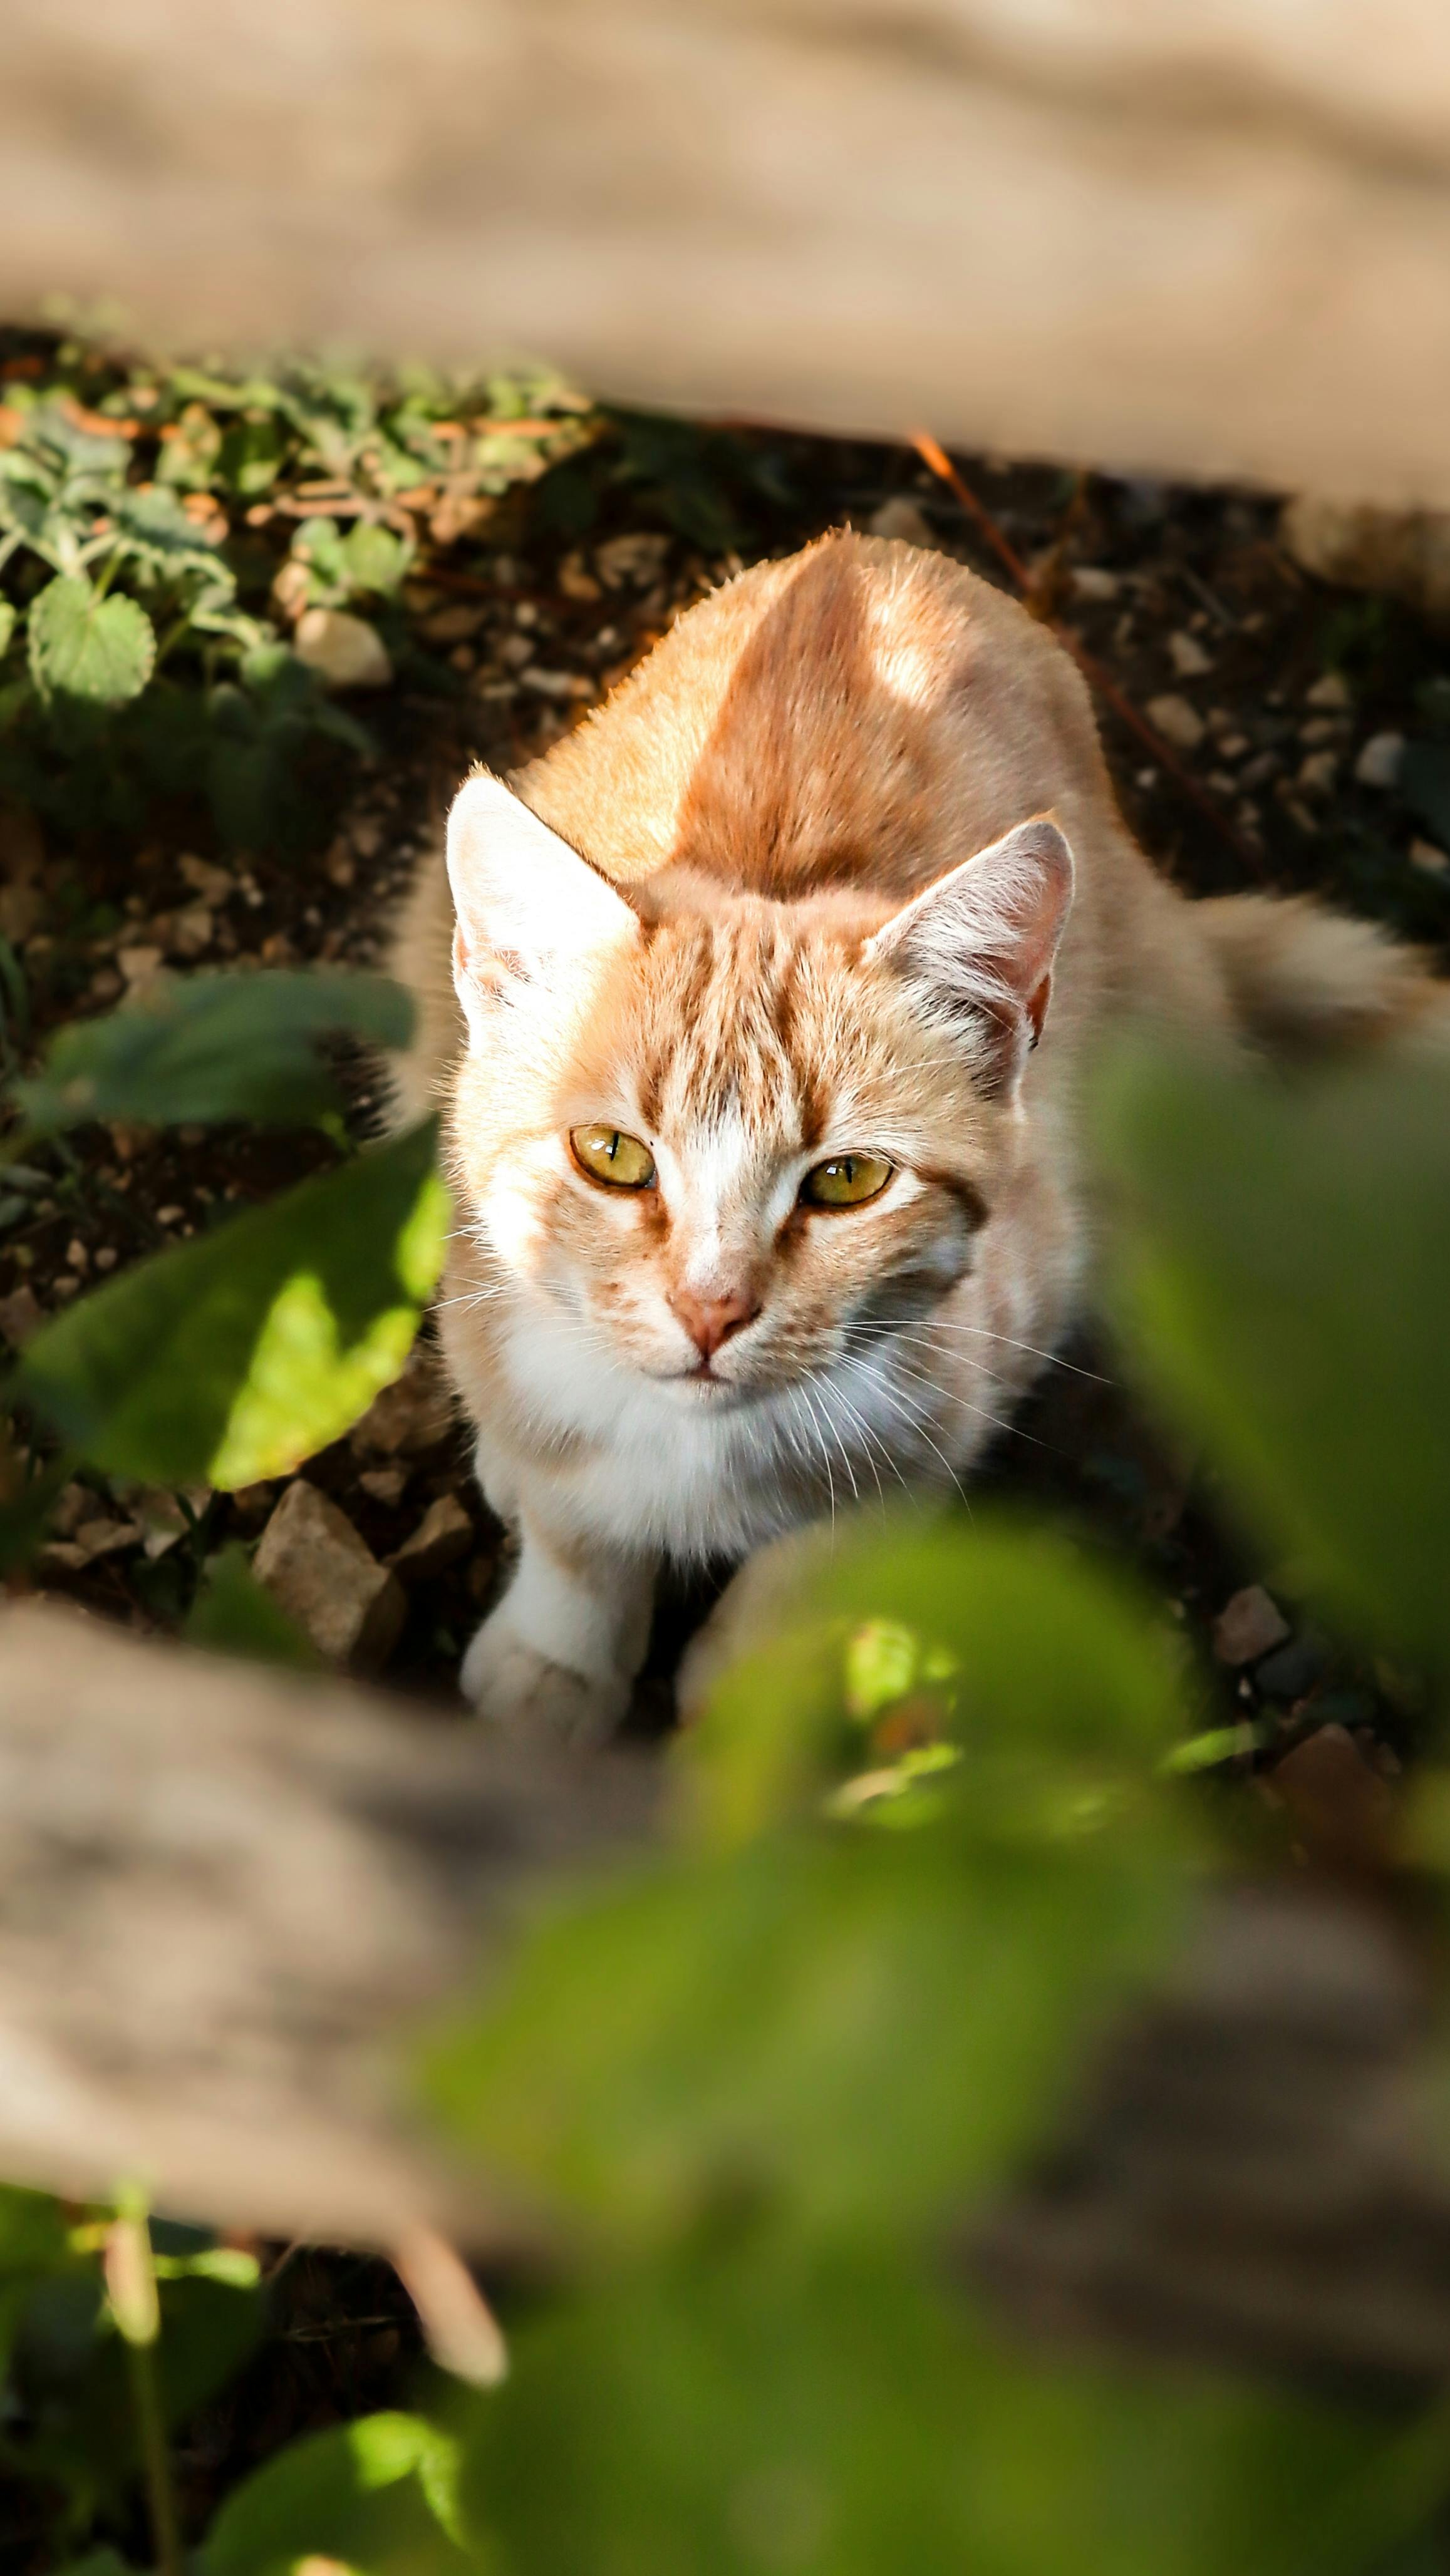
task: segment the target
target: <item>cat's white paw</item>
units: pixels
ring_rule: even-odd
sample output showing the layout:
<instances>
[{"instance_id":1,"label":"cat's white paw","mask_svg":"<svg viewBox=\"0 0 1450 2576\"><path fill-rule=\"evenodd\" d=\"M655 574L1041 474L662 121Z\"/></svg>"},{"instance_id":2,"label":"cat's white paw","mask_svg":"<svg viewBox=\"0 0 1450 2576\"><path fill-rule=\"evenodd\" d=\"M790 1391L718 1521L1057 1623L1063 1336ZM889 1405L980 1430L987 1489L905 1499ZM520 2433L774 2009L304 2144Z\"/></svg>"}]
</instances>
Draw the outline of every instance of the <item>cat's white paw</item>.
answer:
<instances>
[{"instance_id":1,"label":"cat's white paw","mask_svg":"<svg viewBox=\"0 0 1450 2576\"><path fill-rule=\"evenodd\" d=\"M592 1679L553 1661L521 1636L497 1613L482 1624L466 1652L460 1672L461 1688L481 1718L502 1727L528 1730L573 1743L597 1743L609 1737L625 1713L631 1696L630 1684L616 1676Z\"/></svg>"}]
</instances>

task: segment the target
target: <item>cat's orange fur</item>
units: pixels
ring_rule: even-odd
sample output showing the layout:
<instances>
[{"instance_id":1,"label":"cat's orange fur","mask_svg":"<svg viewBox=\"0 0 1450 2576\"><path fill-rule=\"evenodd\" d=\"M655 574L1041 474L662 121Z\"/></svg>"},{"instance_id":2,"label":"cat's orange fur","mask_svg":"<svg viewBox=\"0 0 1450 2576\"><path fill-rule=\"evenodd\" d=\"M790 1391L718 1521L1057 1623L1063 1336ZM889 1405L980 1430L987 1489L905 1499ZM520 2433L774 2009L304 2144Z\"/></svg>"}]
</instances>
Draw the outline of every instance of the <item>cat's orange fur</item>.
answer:
<instances>
[{"instance_id":1,"label":"cat's orange fur","mask_svg":"<svg viewBox=\"0 0 1450 2576\"><path fill-rule=\"evenodd\" d=\"M747 573L689 611L592 719L517 777L517 798L478 774L454 805L447 856L422 872L403 927L398 966L419 997L420 1035L398 1078L403 1112L441 1105L458 1222L439 1315L448 1366L477 1432L480 1481L521 1536L521 1566L465 1661L465 1687L485 1711L599 1730L619 1715L644 1648L654 1577L664 1556L741 1556L780 1530L900 1483L945 1489L968 1467L1071 1321L1081 1295L1090 1237L1075 1130L1080 1074L1102 1031L1134 1016L1196 1031L1308 1044L1388 1030L1420 1013L1433 990L1414 959L1365 925L1259 896L1189 904L1152 870L1118 815L1084 685L1066 654L1021 608L946 557L843 534ZM845 1210L802 1205L801 1177L824 1157L876 1153L894 1168L880 1199ZM598 1123L644 1142L657 1165L652 1189L609 1189L578 1166L569 1134Z\"/></svg>"}]
</instances>

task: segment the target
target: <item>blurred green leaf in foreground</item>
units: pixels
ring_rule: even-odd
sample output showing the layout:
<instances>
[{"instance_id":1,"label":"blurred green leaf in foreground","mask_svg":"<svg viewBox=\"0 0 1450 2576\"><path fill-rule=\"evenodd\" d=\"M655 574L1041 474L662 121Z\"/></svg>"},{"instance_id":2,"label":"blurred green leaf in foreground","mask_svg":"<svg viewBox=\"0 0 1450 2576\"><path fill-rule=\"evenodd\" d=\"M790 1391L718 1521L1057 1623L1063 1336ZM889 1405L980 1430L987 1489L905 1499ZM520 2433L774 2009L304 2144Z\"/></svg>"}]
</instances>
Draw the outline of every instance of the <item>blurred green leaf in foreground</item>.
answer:
<instances>
[{"instance_id":1,"label":"blurred green leaf in foreground","mask_svg":"<svg viewBox=\"0 0 1450 2576\"><path fill-rule=\"evenodd\" d=\"M435 1126L430 1121L191 1243L141 1262L46 1326L26 1347L17 1389L75 1450L107 1473L174 1487L199 1479L223 1490L289 1471L345 1430L403 1367L442 1260L448 1198L435 1171Z\"/></svg>"},{"instance_id":2,"label":"blurred green leaf in foreground","mask_svg":"<svg viewBox=\"0 0 1450 2576\"><path fill-rule=\"evenodd\" d=\"M1290 1084L1206 1064L1125 1058L1106 1098L1106 1160L1118 1186L1111 1303L1125 1357L1154 1401L1204 1445L1262 1537L1294 1554L1306 1580L1341 1615L1385 1646L1450 1668L1450 1065L1381 1059Z\"/></svg>"}]
</instances>

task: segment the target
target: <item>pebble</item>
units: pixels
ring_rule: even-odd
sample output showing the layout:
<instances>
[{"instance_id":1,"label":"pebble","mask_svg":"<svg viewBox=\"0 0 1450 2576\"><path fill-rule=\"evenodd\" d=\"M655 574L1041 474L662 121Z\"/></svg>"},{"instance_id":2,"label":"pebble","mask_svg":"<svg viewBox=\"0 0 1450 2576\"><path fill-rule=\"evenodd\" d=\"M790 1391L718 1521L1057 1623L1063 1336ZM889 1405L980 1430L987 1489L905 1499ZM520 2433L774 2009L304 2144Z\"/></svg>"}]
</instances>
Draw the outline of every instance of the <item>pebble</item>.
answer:
<instances>
[{"instance_id":1,"label":"pebble","mask_svg":"<svg viewBox=\"0 0 1450 2576\"><path fill-rule=\"evenodd\" d=\"M390 659L378 631L365 620L339 608L308 608L298 620L293 641L298 657L330 687L341 691L379 689L391 686L393 673Z\"/></svg>"},{"instance_id":2,"label":"pebble","mask_svg":"<svg viewBox=\"0 0 1450 2576\"><path fill-rule=\"evenodd\" d=\"M193 854L183 854L178 863L179 871L184 881L208 906L221 907L238 891L238 881L230 871Z\"/></svg>"},{"instance_id":3,"label":"pebble","mask_svg":"<svg viewBox=\"0 0 1450 2576\"><path fill-rule=\"evenodd\" d=\"M409 1536L387 1561L402 1581L428 1580L464 1558L473 1547L474 1529L471 1516L455 1496L450 1494L434 1500Z\"/></svg>"},{"instance_id":4,"label":"pebble","mask_svg":"<svg viewBox=\"0 0 1450 2576\"><path fill-rule=\"evenodd\" d=\"M1406 736L1396 731L1382 731L1369 737L1362 747L1356 760L1353 773L1357 783L1380 790L1390 790L1397 784L1406 746Z\"/></svg>"},{"instance_id":5,"label":"pebble","mask_svg":"<svg viewBox=\"0 0 1450 2576\"><path fill-rule=\"evenodd\" d=\"M1250 1664L1288 1640L1291 1628L1265 1588L1255 1585L1241 1589L1232 1596L1213 1624L1213 1648L1219 1660L1232 1668Z\"/></svg>"},{"instance_id":6,"label":"pebble","mask_svg":"<svg viewBox=\"0 0 1450 2576\"><path fill-rule=\"evenodd\" d=\"M115 962L127 986L134 990L150 981L163 964L162 948L147 944L119 948Z\"/></svg>"},{"instance_id":7,"label":"pebble","mask_svg":"<svg viewBox=\"0 0 1450 2576\"><path fill-rule=\"evenodd\" d=\"M428 1345L418 1344L399 1378L382 1390L348 1436L355 1454L398 1457L419 1454L447 1436L454 1427L454 1417L448 1395Z\"/></svg>"},{"instance_id":8,"label":"pebble","mask_svg":"<svg viewBox=\"0 0 1450 2576\"><path fill-rule=\"evenodd\" d=\"M1327 795L1332 792L1338 772L1339 762L1336 754L1328 749L1309 752L1301 763L1297 775L1297 784L1306 794Z\"/></svg>"},{"instance_id":9,"label":"pebble","mask_svg":"<svg viewBox=\"0 0 1450 2576\"><path fill-rule=\"evenodd\" d=\"M1204 721L1186 699L1175 693L1165 693L1148 701L1145 711L1149 721L1163 738L1176 749L1191 752L1201 744L1206 730Z\"/></svg>"},{"instance_id":10,"label":"pebble","mask_svg":"<svg viewBox=\"0 0 1450 2576\"><path fill-rule=\"evenodd\" d=\"M301 1477L287 1486L263 1533L253 1561L253 1573L283 1609L300 1625L326 1660L364 1670L378 1670L396 1644L406 1613L405 1595L393 1574L376 1560L341 1508Z\"/></svg>"},{"instance_id":11,"label":"pebble","mask_svg":"<svg viewBox=\"0 0 1450 2576\"><path fill-rule=\"evenodd\" d=\"M1408 853L1410 864L1425 873L1437 877L1442 877L1450 873L1450 857L1440 847L1421 838L1416 838L1411 841Z\"/></svg>"},{"instance_id":12,"label":"pebble","mask_svg":"<svg viewBox=\"0 0 1450 2576\"><path fill-rule=\"evenodd\" d=\"M594 549L594 567L608 589L617 589L630 582L643 589L656 580L663 568L670 544L669 536L661 533L633 532L606 541Z\"/></svg>"},{"instance_id":13,"label":"pebble","mask_svg":"<svg viewBox=\"0 0 1450 2576\"><path fill-rule=\"evenodd\" d=\"M1110 603L1120 596L1121 584L1119 576L1107 567L1083 565L1072 568L1071 587L1076 597L1086 603Z\"/></svg>"},{"instance_id":14,"label":"pebble","mask_svg":"<svg viewBox=\"0 0 1450 2576\"><path fill-rule=\"evenodd\" d=\"M212 943L215 927L213 913L206 903L198 901L177 910L171 918L166 941L167 954L190 959L201 956Z\"/></svg>"},{"instance_id":15,"label":"pebble","mask_svg":"<svg viewBox=\"0 0 1450 2576\"><path fill-rule=\"evenodd\" d=\"M1302 1698L1311 1688L1324 1669L1328 1652L1325 1640L1314 1629L1306 1629L1303 1633L1267 1654L1255 1669L1255 1681L1259 1689L1273 1699L1291 1704Z\"/></svg>"},{"instance_id":16,"label":"pebble","mask_svg":"<svg viewBox=\"0 0 1450 2576\"><path fill-rule=\"evenodd\" d=\"M1305 704L1316 709L1338 712L1348 711L1352 704L1352 694L1343 674L1337 671L1330 671L1321 676L1305 693Z\"/></svg>"},{"instance_id":17,"label":"pebble","mask_svg":"<svg viewBox=\"0 0 1450 2576\"><path fill-rule=\"evenodd\" d=\"M1169 653L1175 673L1179 678L1190 679L1204 676L1213 669L1212 659L1195 636L1186 631L1181 630L1170 634L1167 640Z\"/></svg>"},{"instance_id":18,"label":"pebble","mask_svg":"<svg viewBox=\"0 0 1450 2576\"><path fill-rule=\"evenodd\" d=\"M588 699L596 695L596 685L592 679L576 673L547 669L530 662L519 671L520 684L532 692L558 702Z\"/></svg>"},{"instance_id":19,"label":"pebble","mask_svg":"<svg viewBox=\"0 0 1450 2576\"><path fill-rule=\"evenodd\" d=\"M366 1470L360 1473L357 1480L361 1490L383 1507L393 1509L400 1502L409 1480L409 1472L404 1466Z\"/></svg>"},{"instance_id":20,"label":"pebble","mask_svg":"<svg viewBox=\"0 0 1450 2576\"><path fill-rule=\"evenodd\" d=\"M868 533L879 538L906 543L924 550L937 550L937 539L918 503L903 495L886 500L866 522Z\"/></svg>"}]
</instances>

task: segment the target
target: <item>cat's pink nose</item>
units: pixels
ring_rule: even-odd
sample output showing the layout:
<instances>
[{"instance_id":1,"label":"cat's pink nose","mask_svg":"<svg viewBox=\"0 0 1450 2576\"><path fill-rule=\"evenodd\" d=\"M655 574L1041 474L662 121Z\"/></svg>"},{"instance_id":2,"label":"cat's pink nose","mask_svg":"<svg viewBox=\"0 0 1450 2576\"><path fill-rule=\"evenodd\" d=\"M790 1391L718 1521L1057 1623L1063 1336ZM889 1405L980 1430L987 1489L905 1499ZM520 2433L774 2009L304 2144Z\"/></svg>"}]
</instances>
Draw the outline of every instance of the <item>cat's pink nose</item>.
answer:
<instances>
[{"instance_id":1,"label":"cat's pink nose","mask_svg":"<svg viewBox=\"0 0 1450 2576\"><path fill-rule=\"evenodd\" d=\"M760 1313L760 1302L745 1292L708 1298L681 1287L670 1296L669 1303L705 1360L709 1360L730 1336Z\"/></svg>"}]
</instances>

